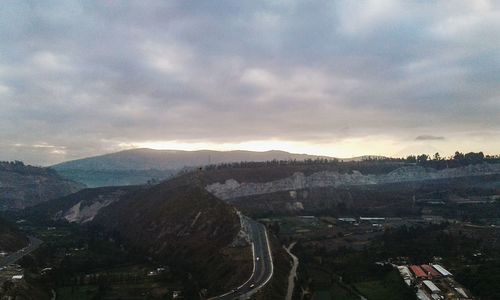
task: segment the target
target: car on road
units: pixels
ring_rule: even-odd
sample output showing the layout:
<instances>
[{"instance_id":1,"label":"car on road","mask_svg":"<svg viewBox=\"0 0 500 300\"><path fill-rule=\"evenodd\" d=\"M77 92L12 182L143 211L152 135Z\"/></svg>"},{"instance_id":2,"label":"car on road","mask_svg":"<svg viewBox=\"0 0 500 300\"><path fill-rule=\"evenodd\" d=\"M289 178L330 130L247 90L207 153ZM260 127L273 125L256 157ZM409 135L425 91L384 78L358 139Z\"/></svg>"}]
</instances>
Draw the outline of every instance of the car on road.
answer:
<instances>
[{"instance_id":1,"label":"car on road","mask_svg":"<svg viewBox=\"0 0 500 300\"><path fill-rule=\"evenodd\" d=\"M256 260L259 261L260 259L260 257L256 257Z\"/></svg>"},{"instance_id":2,"label":"car on road","mask_svg":"<svg viewBox=\"0 0 500 300\"><path fill-rule=\"evenodd\" d=\"M252 284L248 287L253 288L255 287L255 284Z\"/></svg>"}]
</instances>

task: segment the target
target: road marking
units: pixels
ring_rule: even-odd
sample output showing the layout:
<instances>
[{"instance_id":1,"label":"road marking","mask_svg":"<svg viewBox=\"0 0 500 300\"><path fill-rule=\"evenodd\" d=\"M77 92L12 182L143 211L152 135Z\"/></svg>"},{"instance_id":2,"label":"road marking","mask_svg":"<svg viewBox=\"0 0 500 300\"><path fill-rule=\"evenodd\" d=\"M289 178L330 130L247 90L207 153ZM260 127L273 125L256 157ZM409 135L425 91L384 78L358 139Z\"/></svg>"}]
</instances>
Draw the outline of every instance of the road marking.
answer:
<instances>
[{"instance_id":1,"label":"road marking","mask_svg":"<svg viewBox=\"0 0 500 300\"><path fill-rule=\"evenodd\" d=\"M271 272L266 281L257 287L246 293L240 296L240 298L243 298L251 296L256 293L270 281L273 275L274 270L274 266L272 254L269 241L267 230L262 224L258 223L257 222L258 226L263 226L267 244L268 251L268 255L270 259L271 264L270 269L271 267Z\"/></svg>"},{"instance_id":2,"label":"road marking","mask_svg":"<svg viewBox=\"0 0 500 300\"><path fill-rule=\"evenodd\" d=\"M252 241L252 249L253 265L253 269L251 275L248 280L243 283L243 284L236 288L239 289L249 282L252 278L254 276L256 267L255 254L255 245Z\"/></svg>"},{"instance_id":3,"label":"road marking","mask_svg":"<svg viewBox=\"0 0 500 300\"><path fill-rule=\"evenodd\" d=\"M239 289L248 283L253 277L255 273L256 265L255 252L255 248L254 237L252 233L252 254L253 260L252 258L253 264L253 269L251 274L252 275L248 278L249 279L235 289ZM228 292L224 294L210 298L206 299L208 300L211 300L224 297L233 293L232 289L231 291ZM253 225L248 222L249 227L249 231L253 232ZM243 217L239 216L242 218L245 218Z\"/></svg>"},{"instance_id":4,"label":"road marking","mask_svg":"<svg viewBox=\"0 0 500 300\"><path fill-rule=\"evenodd\" d=\"M268 251L271 263L271 272L268 278L259 288L264 286L265 285L269 282L273 275L274 270L274 266L272 254L270 246L270 243L268 237L267 229L263 229L265 230L265 235L268 248Z\"/></svg>"},{"instance_id":5,"label":"road marking","mask_svg":"<svg viewBox=\"0 0 500 300\"><path fill-rule=\"evenodd\" d=\"M274 272L274 268L273 257L269 240L267 229L265 226L255 221L249 219L248 223L250 227L250 231L254 234L252 234L252 243L253 269L252 274L248 280L237 288L238 290L244 286L254 277L256 269L256 253L255 246L256 240L259 240L259 245L262 245L263 240L261 234L263 229L267 245L267 250L270 263L270 273L267 278L263 283L249 291L243 294L239 295L234 295L233 299L243 299L251 296L256 293L262 288L270 281L273 276ZM233 293L233 290L224 294L214 297L207 299L210 300L226 297ZM264 259L260 259L259 261L262 261L263 271L265 271L265 266ZM258 228L256 233L254 227ZM255 233L258 234L254 237ZM254 223L253 225L250 221ZM260 256L265 256L264 254Z\"/></svg>"}]
</instances>

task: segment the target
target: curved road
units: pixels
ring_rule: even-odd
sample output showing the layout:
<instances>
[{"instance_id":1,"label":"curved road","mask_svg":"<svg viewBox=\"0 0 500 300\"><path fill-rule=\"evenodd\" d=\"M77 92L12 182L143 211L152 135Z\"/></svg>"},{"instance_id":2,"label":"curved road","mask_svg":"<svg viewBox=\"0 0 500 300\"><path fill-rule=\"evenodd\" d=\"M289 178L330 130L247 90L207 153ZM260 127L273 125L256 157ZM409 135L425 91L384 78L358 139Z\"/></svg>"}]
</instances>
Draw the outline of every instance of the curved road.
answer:
<instances>
[{"instance_id":1,"label":"curved road","mask_svg":"<svg viewBox=\"0 0 500 300\"><path fill-rule=\"evenodd\" d=\"M239 287L227 293L210 299L213 300L222 300L245 299L249 298L267 284L272 277L273 273L273 266L272 255L267 232L265 226L255 221L245 217L245 222L248 222L249 234L252 241L254 269L249 279Z\"/></svg>"}]
</instances>

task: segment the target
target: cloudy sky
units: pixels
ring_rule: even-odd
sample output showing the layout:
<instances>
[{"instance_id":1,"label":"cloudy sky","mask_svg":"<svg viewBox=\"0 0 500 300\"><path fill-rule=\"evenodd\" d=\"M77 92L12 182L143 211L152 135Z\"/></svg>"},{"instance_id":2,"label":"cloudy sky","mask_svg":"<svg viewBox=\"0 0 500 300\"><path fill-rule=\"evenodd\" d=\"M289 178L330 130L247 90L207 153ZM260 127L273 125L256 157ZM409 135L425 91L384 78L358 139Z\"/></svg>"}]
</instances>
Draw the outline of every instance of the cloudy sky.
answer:
<instances>
[{"instance_id":1,"label":"cloudy sky","mask_svg":"<svg viewBox=\"0 0 500 300\"><path fill-rule=\"evenodd\" d=\"M274 149L346 157L368 154L393 155L438 151L446 155L458 150L500 154L500 4L493 1L293 1L282 0L272 1L112 1L34 1L5 0L0 3L0 160L18 159L42 165L135 147L183 149L238 149L261 150Z\"/></svg>"}]
</instances>

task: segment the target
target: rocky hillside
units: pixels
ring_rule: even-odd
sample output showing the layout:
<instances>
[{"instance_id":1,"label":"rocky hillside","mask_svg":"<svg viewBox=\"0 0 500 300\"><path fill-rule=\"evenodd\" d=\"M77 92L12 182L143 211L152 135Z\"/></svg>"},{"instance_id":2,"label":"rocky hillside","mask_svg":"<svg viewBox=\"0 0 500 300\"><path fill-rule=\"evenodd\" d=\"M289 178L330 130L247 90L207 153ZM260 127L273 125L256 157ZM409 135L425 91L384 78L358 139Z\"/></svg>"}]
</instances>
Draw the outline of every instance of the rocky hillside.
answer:
<instances>
[{"instance_id":1,"label":"rocky hillside","mask_svg":"<svg viewBox=\"0 0 500 300\"><path fill-rule=\"evenodd\" d=\"M45 202L27 209L24 214L39 221L50 220L64 220L69 222L82 224L92 221L101 209L121 199L121 197L130 192L147 188L142 186L120 186L118 187L87 188L80 191L60 198Z\"/></svg>"},{"instance_id":2,"label":"rocky hillside","mask_svg":"<svg viewBox=\"0 0 500 300\"><path fill-rule=\"evenodd\" d=\"M84 185L63 178L57 174L57 172L49 168L43 168L25 165L21 162L0 162L0 210L15 209L22 209L48 200L53 199L76 192L84 187Z\"/></svg>"},{"instance_id":3,"label":"rocky hillside","mask_svg":"<svg viewBox=\"0 0 500 300\"><path fill-rule=\"evenodd\" d=\"M53 166L60 174L69 179L84 183L90 187L143 184L151 180L163 180L169 178L178 171L186 167L192 167L213 164L247 161L294 160L314 159L318 156L299 154L295 154L282 151L255 152L251 151L211 151L207 150L195 151L136 149L114 153L66 162Z\"/></svg>"},{"instance_id":4,"label":"rocky hillside","mask_svg":"<svg viewBox=\"0 0 500 300\"><path fill-rule=\"evenodd\" d=\"M211 296L237 286L246 280L251 272L251 250L249 245L240 240L240 220L235 209L230 205L218 199L196 184L196 179L188 176L164 182L155 186L110 187L83 190L75 194L45 203L31 209L36 216L95 226L115 235L130 248L163 261L170 266L192 273L201 288L206 288Z\"/></svg>"},{"instance_id":5,"label":"rocky hillside","mask_svg":"<svg viewBox=\"0 0 500 300\"><path fill-rule=\"evenodd\" d=\"M0 219L0 252L11 252L16 251L28 245L28 238L14 226L8 223L2 219Z\"/></svg>"},{"instance_id":6,"label":"rocky hillside","mask_svg":"<svg viewBox=\"0 0 500 300\"><path fill-rule=\"evenodd\" d=\"M199 281L201 287L206 287L212 295L235 286L244 281L251 271L250 260L240 261L242 253L251 254L247 252L235 251L230 245L235 239L240 229L240 221L233 207L216 198L200 187L172 180L145 190L138 191L128 194L118 201L101 210L94 220L93 224L99 224L110 230L116 231L133 246L154 255L193 272Z\"/></svg>"},{"instance_id":7,"label":"rocky hillside","mask_svg":"<svg viewBox=\"0 0 500 300\"><path fill-rule=\"evenodd\" d=\"M245 165L218 168L198 171L198 177L208 191L220 198L234 205L247 214L254 216L262 216L275 213L281 214L328 213L339 216L352 215L380 215L389 216L416 215L437 213L437 208L431 205L444 203L448 211L440 211L441 215L462 210L460 202L488 203L500 197L500 163L481 163L447 168L446 165L438 169L397 161L363 161L361 162L330 162L326 163L316 162L299 162L280 164L263 164L252 167Z\"/></svg>"},{"instance_id":8,"label":"rocky hillside","mask_svg":"<svg viewBox=\"0 0 500 300\"><path fill-rule=\"evenodd\" d=\"M500 174L500 164L488 164L484 164L470 165L462 167L439 170L417 166L406 166L398 168L386 174L363 174L356 170L346 173L341 173L337 171L322 171L314 173L308 176L301 172L296 172L291 176L280 179L267 182L239 182L234 179L228 179L223 183L218 182L207 185L206 189L218 197L226 200L234 198L288 191L293 191L307 189L331 187L333 188L366 185L376 185L409 182L435 180Z\"/></svg>"}]
</instances>

